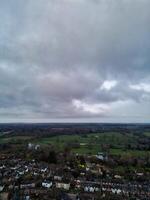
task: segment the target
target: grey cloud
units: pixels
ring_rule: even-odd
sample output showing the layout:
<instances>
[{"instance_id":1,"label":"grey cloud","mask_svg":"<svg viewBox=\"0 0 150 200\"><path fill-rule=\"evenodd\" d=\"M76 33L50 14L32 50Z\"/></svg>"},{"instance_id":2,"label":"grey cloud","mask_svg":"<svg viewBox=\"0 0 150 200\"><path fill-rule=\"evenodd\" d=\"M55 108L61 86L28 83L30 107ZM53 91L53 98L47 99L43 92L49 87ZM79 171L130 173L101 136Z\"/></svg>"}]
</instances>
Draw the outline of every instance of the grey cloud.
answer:
<instances>
[{"instance_id":1,"label":"grey cloud","mask_svg":"<svg viewBox=\"0 0 150 200\"><path fill-rule=\"evenodd\" d=\"M129 119L135 120L137 115L146 120L148 120L147 102L150 97L145 91L132 89L129 85L135 85L149 82L150 78L150 60L149 56L150 50L150 42L149 38L150 34L150 0L122 0L118 1L100 0L58 0L54 1L50 0L45 0L33 1L7 0L0 3L0 21L1 25L0 36L0 115L2 119L4 112L6 120L13 117L17 120L18 116L29 118L51 119L56 118L77 118L96 117L103 121L105 115L112 122L116 112L121 116L124 109ZM80 101L82 105L89 106L94 109L104 104L110 110L106 110L106 114L89 112L85 109L78 109L71 103L75 100ZM110 90L100 90L101 85L108 80L116 80L118 84ZM144 109L135 109L134 117L131 117L130 109L134 104ZM125 103L119 104L120 101Z\"/></svg>"}]
</instances>

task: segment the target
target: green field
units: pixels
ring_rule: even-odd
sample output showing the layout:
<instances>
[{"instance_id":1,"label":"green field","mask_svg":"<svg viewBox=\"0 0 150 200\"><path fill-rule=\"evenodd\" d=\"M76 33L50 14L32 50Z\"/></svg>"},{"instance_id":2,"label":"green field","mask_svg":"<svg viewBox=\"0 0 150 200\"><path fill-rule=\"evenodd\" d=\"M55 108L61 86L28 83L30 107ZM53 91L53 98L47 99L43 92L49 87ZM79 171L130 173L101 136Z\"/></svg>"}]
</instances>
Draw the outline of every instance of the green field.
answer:
<instances>
[{"instance_id":1,"label":"green field","mask_svg":"<svg viewBox=\"0 0 150 200\"><path fill-rule=\"evenodd\" d=\"M150 153L149 151L131 150L127 150L129 149L125 147L129 145L130 144L135 144L137 139L137 136L131 134L125 135L118 133L96 133L96 134L76 135L67 135L57 136L39 139L34 142L43 145L50 145L54 146L57 150L62 150L66 147L71 147L71 149L74 153L83 154L90 154L94 155L102 151L107 151L111 154L116 155L130 156L128 155L135 156L142 156ZM73 144L77 144L76 148ZM107 146L109 143L110 147L108 148Z\"/></svg>"},{"instance_id":2,"label":"green field","mask_svg":"<svg viewBox=\"0 0 150 200\"><path fill-rule=\"evenodd\" d=\"M72 152L80 154L84 154L95 155L99 152L103 152L106 151L110 154L114 155L131 156L139 156L141 157L148 154L150 155L150 151L132 150L131 150L127 147L130 145L136 145L137 143L138 136L133 134L110 133L109 133L95 133L95 134L73 135L64 135L54 136L43 138L34 138L27 136L22 136L4 137L0 137L0 143L17 143L15 142L26 144L29 142L36 143L34 144L39 144L42 146L51 146L55 149L59 151L66 149L64 148L69 148ZM147 137L148 133L146 133Z\"/></svg>"},{"instance_id":3,"label":"green field","mask_svg":"<svg viewBox=\"0 0 150 200\"><path fill-rule=\"evenodd\" d=\"M150 137L150 132L145 132L144 135L148 137Z\"/></svg>"},{"instance_id":4,"label":"green field","mask_svg":"<svg viewBox=\"0 0 150 200\"><path fill-rule=\"evenodd\" d=\"M14 136L10 137L12 136L6 137L2 137L1 135L0 140L0 144L12 143L21 142L19 143L24 142L28 140L31 140L32 137L28 136Z\"/></svg>"}]
</instances>

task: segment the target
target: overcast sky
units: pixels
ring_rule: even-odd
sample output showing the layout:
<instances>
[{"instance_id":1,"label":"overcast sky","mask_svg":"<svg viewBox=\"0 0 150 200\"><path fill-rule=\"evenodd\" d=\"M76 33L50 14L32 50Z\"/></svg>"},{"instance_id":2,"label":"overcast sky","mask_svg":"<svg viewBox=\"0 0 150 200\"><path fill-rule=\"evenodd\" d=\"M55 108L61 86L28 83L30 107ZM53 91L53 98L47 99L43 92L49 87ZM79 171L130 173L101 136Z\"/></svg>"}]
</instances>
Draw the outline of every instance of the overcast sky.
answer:
<instances>
[{"instance_id":1,"label":"overcast sky","mask_svg":"<svg viewBox=\"0 0 150 200\"><path fill-rule=\"evenodd\" d=\"M72 122L150 122L150 0L4 0L0 0L0 122Z\"/></svg>"}]
</instances>

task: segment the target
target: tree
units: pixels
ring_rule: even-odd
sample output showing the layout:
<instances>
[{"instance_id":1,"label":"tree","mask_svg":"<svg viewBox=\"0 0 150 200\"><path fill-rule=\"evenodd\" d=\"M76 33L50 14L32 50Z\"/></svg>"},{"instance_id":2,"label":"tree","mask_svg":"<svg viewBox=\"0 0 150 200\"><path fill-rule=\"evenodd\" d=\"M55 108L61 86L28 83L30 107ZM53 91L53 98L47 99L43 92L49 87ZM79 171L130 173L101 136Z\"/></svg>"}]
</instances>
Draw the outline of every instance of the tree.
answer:
<instances>
[{"instance_id":1,"label":"tree","mask_svg":"<svg viewBox=\"0 0 150 200\"><path fill-rule=\"evenodd\" d=\"M48 162L51 163L56 164L57 162L57 156L55 151L50 151L48 157Z\"/></svg>"}]
</instances>

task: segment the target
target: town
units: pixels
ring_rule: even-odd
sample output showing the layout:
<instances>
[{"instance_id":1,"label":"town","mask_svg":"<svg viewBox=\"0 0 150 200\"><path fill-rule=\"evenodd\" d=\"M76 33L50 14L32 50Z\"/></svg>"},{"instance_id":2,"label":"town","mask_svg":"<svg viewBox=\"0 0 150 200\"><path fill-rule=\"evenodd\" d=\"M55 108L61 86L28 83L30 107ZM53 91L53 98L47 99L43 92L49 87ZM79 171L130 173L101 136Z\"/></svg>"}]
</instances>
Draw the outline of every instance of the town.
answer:
<instances>
[{"instance_id":1,"label":"town","mask_svg":"<svg viewBox=\"0 0 150 200\"><path fill-rule=\"evenodd\" d=\"M117 200L126 199L133 199L150 200L150 156L149 151L141 156L133 155L126 156L128 155L121 156L121 153L114 154L106 148L100 149L104 151L97 152L96 154L80 153L73 151L69 145L66 146L62 149L56 149L53 145L40 143L43 138L38 138L26 139L21 143L19 138L18 144L16 140L9 141L11 132L6 136L2 135L0 149L1 147L0 160L0 200L34 200L39 199L52 200L56 199L57 200L80 200L119 199ZM95 137L95 134L91 133L90 134L82 137ZM4 137L7 143L3 141ZM63 135L59 136L64 139ZM16 134L14 137L17 138ZM98 136L96 138L98 141ZM54 136L49 137L53 138Z\"/></svg>"}]
</instances>

